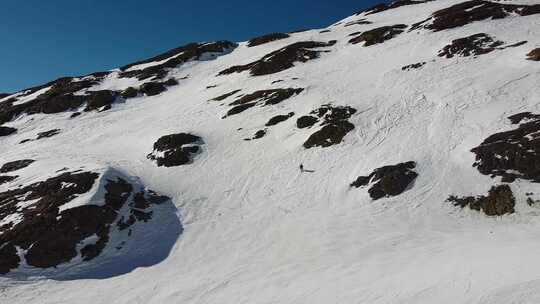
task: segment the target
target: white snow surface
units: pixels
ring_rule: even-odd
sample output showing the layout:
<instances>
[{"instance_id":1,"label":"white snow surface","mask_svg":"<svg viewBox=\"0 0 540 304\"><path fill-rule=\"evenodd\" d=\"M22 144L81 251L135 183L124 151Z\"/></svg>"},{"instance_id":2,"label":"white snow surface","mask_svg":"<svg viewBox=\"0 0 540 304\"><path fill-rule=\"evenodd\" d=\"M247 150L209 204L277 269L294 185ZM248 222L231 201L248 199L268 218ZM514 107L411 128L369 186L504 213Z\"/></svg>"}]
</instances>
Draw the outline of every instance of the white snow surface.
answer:
<instances>
[{"instance_id":1,"label":"white snow surface","mask_svg":"<svg viewBox=\"0 0 540 304\"><path fill-rule=\"evenodd\" d=\"M24 158L36 159L35 163L18 173L20 180L0 186L1 192L16 184L27 184L56 175L54 171L66 167L73 169L115 168L138 179L147 187L172 198L179 211L184 230L167 258L158 264L104 279L54 280L39 276L24 279L0 276L0 303L157 303L386 303L540 303L540 210L526 205L526 192L540 193L539 186L523 180L510 184L517 201L515 214L494 218L444 202L449 195L484 195L498 180L480 174L472 165L475 155L469 151L495 132L513 129L506 117L523 111L540 112L540 64L524 59L528 51L540 46L540 15L487 20L440 32L420 31L406 32L382 44L367 47L347 43L352 32L401 23L410 25L427 18L432 12L463 1L441 0L423 4L406 6L372 15L347 17L343 23L367 17L374 24L349 26L333 25L326 34L319 29L294 34L289 38L249 48L243 42L232 53L207 61L193 62L172 71L170 77L188 77L158 96L133 98L104 112L88 112L75 119L68 119L70 113L24 116L6 125L18 128L17 134L0 139L1 163ZM313 131L296 129L295 120L326 103L352 106L359 111L349 120L357 127L337 146L304 150L302 144ZM276 74L253 77L246 72L216 77L217 73L234 65L249 63L293 42L310 40L325 41L339 41L320 57ZM369 174L374 168L411 160L417 162L415 186L399 196L372 201L365 190L348 187L358 176ZM156 140L163 135L182 132L191 133L204 138L204 150L191 165L167 168L159 167L146 158ZM301 87L307 90L279 104L266 107L254 107L238 115L220 119L230 107L209 99L240 88L243 95L260 89ZM527 44L475 57L440 58L436 53L452 40L482 32L510 44L527 39ZM273 116L295 111L296 116L272 128L263 139L245 142ZM117 79L115 72L92 90L136 84L134 79ZM59 128L60 135L20 145L21 140L34 137L37 132ZM427 64L421 69L402 72L401 67L426 60ZM302 175L298 168L300 163L316 172ZM78 198L73 205L90 198L92 193ZM540 1L527 0L514 3L536 4Z\"/></svg>"}]
</instances>

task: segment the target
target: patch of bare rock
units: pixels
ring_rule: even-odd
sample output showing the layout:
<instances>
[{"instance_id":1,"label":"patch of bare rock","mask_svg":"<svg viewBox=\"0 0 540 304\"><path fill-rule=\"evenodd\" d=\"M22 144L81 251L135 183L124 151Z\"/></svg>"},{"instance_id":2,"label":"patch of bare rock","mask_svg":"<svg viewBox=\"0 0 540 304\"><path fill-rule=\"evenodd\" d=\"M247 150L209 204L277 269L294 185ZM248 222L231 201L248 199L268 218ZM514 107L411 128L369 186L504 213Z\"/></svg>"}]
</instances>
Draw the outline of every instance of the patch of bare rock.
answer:
<instances>
[{"instance_id":1,"label":"patch of bare rock","mask_svg":"<svg viewBox=\"0 0 540 304\"><path fill-rule=\"evenodd\" d=\"M349 40L349 43L353 44L357 44L363 42L365 47L369 46L382 43L393 38L402 33L403 33L405 28L408 26L404 24L397 24L390 26L385 26L359 33L357 36Z\"/></svg>"},{"instance_id":2,"label":"patch of bare rock","mask_svg":"<svg viewBox=\"0 0 540 304\"><path fill-rule=\"evenodd\" d=\"M171 167L189 164L193 162L193 157L197 154L201 152L201 147L204 141L198 136L186 133L179 133L177 134L171 134L160 137L154 144L152 153L148 154L147 158L156 162L157 166Z\"/></svg>"},{"instance_id":3,"label":"patch of bare rock","mask_svg":"<svg viewBox=\"0 0 540 304\"><path fill-rule=\"evenodd\" d=\"M317 109L313 110L309 115L303 116L297 119L297 127L301 129L305 128L309 128L320 122L321 128L310 136L304 143L303 146L307 149L315 147L327 147L341 143L346 134L353 130L355 126L347 120L358 111L350 106L334 106L330 104L326 104Z\"/></svg>"},{"instance_id":4,"label":"patch of bare rock","mask_svg":"<svg viewBox=\"0 0 540 304\"><path fill-rule=\"evenodd\" d=\"M401 163L394 165L384 166L376 169L366 176L360 176L350 185L357 188L371 186L368 190L370 197L375 200L386 197L396 196L404 192L419 175L414 170L416 166L416 162L410 161L409 162Z\"/></svg>"},{"instance_id":5,"label":"patch of bare rock","mask_svg":"<svg viewBox=\"0 0 540 304\"><path fill-rule=\"evenodd\" d=\"M508 185L500 185L496 186L493 186L489 191L487 196L483 195L473 197L475 196L458 197L453 195L448 198L447 201L452 203L456 206L463 208L468 207L473 210L485 212L484 213L489 216L499 216L514 213L515 201L514 195Z\"/></svg>"},{"instance_id":6,"label":"patch of bare rock","mask_svg":"<svg viewBox=\"0 0 540 304\"><path fill-rule=\"evenodd\" d=\"M322 52L328 52L328 50L321 50L320 48L328 47L334 45L336 41L323 42L311 41L305 41L292 44L278 50L270 53L264 56L260 59L251 63L244 65L233 66L218 73L218 75L225 75L247 71L250 71L250 75L257 76L272 74L286 70L293 67L296 62L304 63L311 60L319 58Z\"/></svg>"}]
</instances>

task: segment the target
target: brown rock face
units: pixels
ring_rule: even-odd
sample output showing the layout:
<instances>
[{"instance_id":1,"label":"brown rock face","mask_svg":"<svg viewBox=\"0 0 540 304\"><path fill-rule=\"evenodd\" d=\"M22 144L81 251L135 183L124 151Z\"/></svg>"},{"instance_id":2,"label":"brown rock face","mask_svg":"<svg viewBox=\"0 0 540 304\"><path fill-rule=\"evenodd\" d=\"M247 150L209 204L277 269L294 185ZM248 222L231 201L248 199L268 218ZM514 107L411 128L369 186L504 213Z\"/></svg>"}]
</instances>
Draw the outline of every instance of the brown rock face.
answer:
<instances>
[{"instance_id":1,"label":"brown rock face","mask_svg":"<svg viewBox=\"0 0 540 304\"><path fill-rule=\"evenodd\" d=\"M527 54L528 59L534 61L540 61L540 48L535 48L537 49L534 49Z\"/></svg>"},{"instance_id":2,"label":"brown rock face","mask_svg":"<svg viewBox=\"0 0 540 304\"><path fill-rule=\"evenodd\" d=\"M472 165L477 168L480 173L494 177L501 176L504 182L511 182L517 178L528 180L535 182L540 182L540 115L536 115L529 112L524 112L509 117L510 121L515 124L520 124L517 128L512 130L494 134L485 139L480 145L470 150L476 154L476 162Z\"/></svg>"},{"instance_id":3,"label":"brown rock face","mask_svg":"<svg viewBox=\"0 0 540 304\"><path fill-rule=\"evenodd\" d=\"M463 208L468 206L471 209L484 212L487 216L497 216L514 213L515 199L509 185L499 185L491 188L487 196L483 196L471 197L473 196L464 197L450 196L447 201L451 202L456 206Z\"/></svg>"},{"instance_id":4,"label":"brown rock face","mask_svg":"<svg viewBox=\"0 0 540 304\"><path fill-rule=\"evenodd\" d=\"M434 31L439 31L463 26L472 22L490 19L501 19L513 15L526 16L540 13L540 4L532 5L521 5L507 4L481 0L471 0L451 6L447 8L434 12L431 17L427 19L412 25L411 31L422 27Z\"/></svg>"}]
</instances>

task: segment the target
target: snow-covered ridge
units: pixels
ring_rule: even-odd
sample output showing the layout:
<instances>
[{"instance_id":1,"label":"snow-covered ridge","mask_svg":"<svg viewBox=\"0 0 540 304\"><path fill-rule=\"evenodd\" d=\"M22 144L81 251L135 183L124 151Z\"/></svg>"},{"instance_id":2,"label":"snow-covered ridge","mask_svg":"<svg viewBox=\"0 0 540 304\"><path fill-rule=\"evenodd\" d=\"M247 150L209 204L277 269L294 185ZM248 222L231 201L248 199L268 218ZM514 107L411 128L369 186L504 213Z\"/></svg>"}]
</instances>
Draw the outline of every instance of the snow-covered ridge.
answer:
<instances>
[{"instance_id":1,"label":"snow-covered ridge","mask_svg":"<svg viewBox=\"0 0 540 304\"><path fill-rule=\"evenodd\" d=\"M0 99L0 198L0 271L0 298L12 303L373 303L508 303L536 303L540 265L534 261L540 252L540 192L538 188L540 111L540 65L536 55L540 46L540 2L535 0L513 1L406 1L361 11L326 28L293 33L275 33L239 43L225 41L190 44L115 70L79 77L68 77ZM77 216L77 210L105 211L110 206L115 214L74 236L78 226L65 223L89 224L99 216ZM49 207L52 232L29 220L47 215L35 209ZM168 197L159 204L141 204L139 193L149 202L151 196ZM25 234L35 228L39 235Z\"/></svg>"}]
</instances>

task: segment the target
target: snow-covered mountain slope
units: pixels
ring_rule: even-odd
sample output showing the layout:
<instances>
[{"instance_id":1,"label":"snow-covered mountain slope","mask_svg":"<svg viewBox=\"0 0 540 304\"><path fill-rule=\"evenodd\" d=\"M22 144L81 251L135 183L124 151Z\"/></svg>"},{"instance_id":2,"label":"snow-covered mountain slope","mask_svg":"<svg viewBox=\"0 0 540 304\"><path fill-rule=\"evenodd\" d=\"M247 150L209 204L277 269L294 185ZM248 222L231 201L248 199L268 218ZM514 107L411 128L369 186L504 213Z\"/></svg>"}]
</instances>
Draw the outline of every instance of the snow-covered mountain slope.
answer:
<instances>
[{"instance_id":1,"label":"snow-covered mountain slope","mask_svg":"<svg viewBox=\"0 0 540 304\"><path fill-rule=\"evenodd\" d=\"M540 61L540 1L534 0L488 2L455 0L405 1L360 12L326 28L286 34L273 34L237 44L225 41L189 45L112 71L62 79L0 98L0 274L0 302L7 303L538 303L540 299L540 187Z\"/></svg>"}]
</instances>

